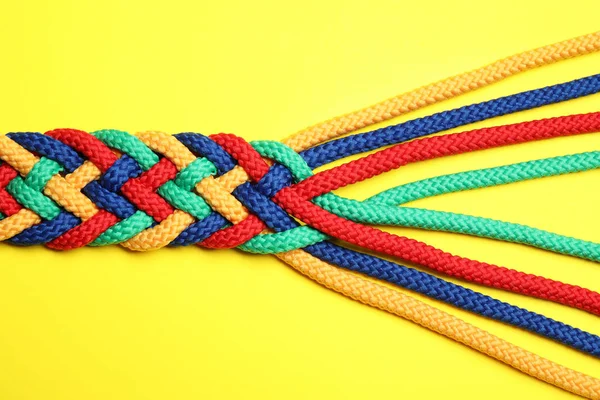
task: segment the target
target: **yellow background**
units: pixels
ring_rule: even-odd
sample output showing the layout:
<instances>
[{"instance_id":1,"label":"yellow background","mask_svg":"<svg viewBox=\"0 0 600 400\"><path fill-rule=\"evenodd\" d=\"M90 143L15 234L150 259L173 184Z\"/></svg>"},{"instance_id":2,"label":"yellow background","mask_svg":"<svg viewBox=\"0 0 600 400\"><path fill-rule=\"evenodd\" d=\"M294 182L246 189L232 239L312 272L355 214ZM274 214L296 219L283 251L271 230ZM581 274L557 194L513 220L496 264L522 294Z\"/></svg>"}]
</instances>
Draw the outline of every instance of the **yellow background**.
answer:
<instances>
[{"instance_id":1,"label":"yellow background","mask_svg":"<svg viewBox=\"0 0 600 400\"><path fill-rule=\"evenodd\" d=\"M86 130L117 128L133 132L141 130L233 132L249 139L281 139L304 127L456 73L471 69L511 54L598 30L598 0L546 1L335 1L269 2L135 1L3 1L0 6L0 131L42 131L58 127L74 127ZM572 396L408 322L348 300L305 279L272 257L185 247L136 255L118 247L81 249L66 253L0 245L0 399L309 399L432 398L490 399L523 398L566 399ZM412 205L500 218L600 242L598 202L600 170L419 201ZM395 229L452 252L600 290L600 268L593 263L510 244L449 234ZM395 185L440 174L576 152L600 149L600 133L516 146L416 164L339 192L357 199ZM494 86L389 122L397 123L413 117L600 72L600 53L526 73ZM447 310L528 349L582 371L600 377L600 362L539 337L440 305ZM477 289L600 335L599 318L561 306L485 288ZM479 127L559 115L600 110L600 94L586 98L473 125Z\"/></svg>"}]
</instances>

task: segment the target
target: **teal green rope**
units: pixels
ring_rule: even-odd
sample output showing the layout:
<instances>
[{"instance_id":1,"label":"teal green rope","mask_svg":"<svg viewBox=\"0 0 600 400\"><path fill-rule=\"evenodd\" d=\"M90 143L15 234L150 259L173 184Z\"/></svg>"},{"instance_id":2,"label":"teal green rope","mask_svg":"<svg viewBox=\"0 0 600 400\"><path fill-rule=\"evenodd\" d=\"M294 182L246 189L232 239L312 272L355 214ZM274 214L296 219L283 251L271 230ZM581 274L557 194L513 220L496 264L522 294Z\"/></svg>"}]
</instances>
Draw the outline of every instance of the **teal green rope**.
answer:
<instances>
[{"instance_id":1,"label":"teal green rope","mask_svg":"<svg viewBox=\"0 0 600 400\"><path fill-rule=\"evenodd\" d=\"M129 217L119 222L108 229L89 245L94 246L102 246L120 243L133 237L142 231L152 226L154 219L148 215L144 211L139 210Z\"/></svg>"},{"instance_id":2,"label":"teal green rope","mask_svg":"<svg viewBox=\"0 0 600 400\"><path fill-rule=\"evenodd\" d=\"M397 187L372 197L364 202L348 199L329 193L313 199L318 205L339 216L359 222L377 224L404 226L460 233L518 243L526 244L548 250L600 262L600 244L569 237L522 225L485 218L453 213L413 208L390 206L399 200L405 201L462 190L504 184L542 177L587 170L600 167L600 152L590 152L573 155L533 161L488 169L472 171L435 178ZM301 227L284 232L257 236L240 247L244 250L259 253L277 253L307 246L325 240L327 236L309 227ZM290 149L280 143L263 141L251 143L262 156L273 159L289 168L297 181L308 178L313 173L303 159Z\"/></svg>"},{"instance_id":3,"label":"teal green rope","mask_svg":"<svg viewBox=\"0 0 600 400\"><path fill-rule=\"evenodd\" d=\"M519 224L506 222L493 219L441 211L363 203L347 199L337 198L329 194L315 200L320 206L342 217L365 223L408 227L441 231L460 233L529 245L560 253L596 261L600 261L600 244L570 237Z\"/></svg>"},{"instance_id":4,"label":"teal green rope","mask_svg":"<svg viewBox=\"0 0 600 400\"><path fill-rule=\"evenodd\" d=\"M197 195L191 191L197 183L209 176L216 174L217 170L213 163L203 157L195 160L179 172L175 180L167 182L158 189L159 194L165 198L173 207L180 209L200 220L205 218L213 211L203 198Z\"/></svg>"},{"instance_id":5,"label":"teal green rope","mask_svg":"<svg viewBox=\"0 0 600 400\"><path fill-rule=\"evenodd\" d=\"M429 197L455 192L500 185L538 178L591 170L600 167L600 152L595 151L571 155L561 156L524 162L503 166L476 170L439 176L410 183L389 189L367 199L379 204L398 205Z\"/></svg>"},{"instance_id":6,"label":"teal green rope","mask_svg":"<svg viewBox=\"0 0 600 400\"><path fill-rule=\"evenodd\" d=\"M561 235L522 225L485 218L446 212L395 206L411 201L441 194L503 184L542 177L592 169L600 167L600 152L590 152L442 176L411 183L387 190L363 202L343 198L331 193L315 198L315 203L335 214L358 222L409 227L454 232L526 244L556 252L593 260L600 261L600 244ZM157 191L175 207L181 209L199 219L207 217L212 210L204 200L192 192L193 187L201 180L216 173L216 167L206 158L196 160L177 174L176 179L161 186ZM50 177L62 170L53 160L42 158L24 180L20 177L12 181L6 188L19 202L47 220L57 216L60 210L54 202L40 193ZM303 226L298 228L275 234L259 235L242 246L243 250L259 253L277 253L304 247L328 239L326 235L309 227ZM107 144L131 155L146 171L160 160L149 148L138 139L123 132L110 130L95 132L96 136ZM298 154L283 144L271 141L256 141L251 144L264 157L273 159L289 168L297 182L307 178L314 173ZM143 212L139 211L110 228L94 241L93 245L107 245L124 241L136 235L154 224L152 218Z\"/></svg>"},{"instance_id":7,"label":"teal green rope","mask_svg":"<svg viewBox=\"0 0 600 400\"><path fill-rule=\"evenodd\" d=\"M133 157L144 170L148 170L159 161L159 157L148 147L136 137L124 131L109 129L96 131L91 133L109 147L115 148Z\"/></svg>"}]
</instances>

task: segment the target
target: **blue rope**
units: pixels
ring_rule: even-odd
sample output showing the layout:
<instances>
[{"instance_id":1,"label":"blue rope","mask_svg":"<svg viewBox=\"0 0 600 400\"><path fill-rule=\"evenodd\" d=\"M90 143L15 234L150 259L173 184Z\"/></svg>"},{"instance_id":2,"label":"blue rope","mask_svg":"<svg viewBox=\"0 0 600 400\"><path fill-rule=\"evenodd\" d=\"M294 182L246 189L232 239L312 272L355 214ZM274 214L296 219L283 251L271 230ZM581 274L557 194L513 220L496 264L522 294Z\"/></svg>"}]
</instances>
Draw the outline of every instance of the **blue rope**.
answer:
<instances>
[{"instance_id":1,"label":"blue rope","mask_svg":"<svg viewBox=\"0 0 600 400\"><path fill-rule=\"evenodd\" d=\"M551 339L600 358L600 337L544 316L498 300L423 272L369 255L350 250L327 242L322 242L307 247L303 249L319 259L349 270L362 273L371 277L392 283L474 313L518 327ZM246 183L235 189L234 194L245 206L267 224L273 231L280 232L300 226L286 212L257 190L258 185Z\"/></svg>"},{"instance_id":2,"label":"blue rope","mask_svg":"<svg viewBox=\"0 0 600 400\"><path fill-rule=\"evenodd\" d=\"M370 132L352 135L328 142L299 153L310 167L314 169L339 159L417 138L500 116L561 102L596 93L600 91L600 74L552 86L520 93L427 116L396 125L382 128ZM261 185L260 190L271 198L281 189L291 184L292 177L288 169L278 165L271 169Z\"/></svg>"}]
</instances>

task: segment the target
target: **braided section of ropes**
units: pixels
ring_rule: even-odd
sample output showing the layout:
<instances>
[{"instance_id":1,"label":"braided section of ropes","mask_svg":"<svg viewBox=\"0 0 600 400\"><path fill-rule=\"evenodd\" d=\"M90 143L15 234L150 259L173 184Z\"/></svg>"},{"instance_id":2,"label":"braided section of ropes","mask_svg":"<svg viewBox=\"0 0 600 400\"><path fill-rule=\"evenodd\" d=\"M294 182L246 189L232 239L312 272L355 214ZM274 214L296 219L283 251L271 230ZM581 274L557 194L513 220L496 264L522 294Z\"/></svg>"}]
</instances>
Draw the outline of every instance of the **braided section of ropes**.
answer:
<instances>
[{"instance_id":1,"label":"braided section of ropes","mask_svg":"<svg viewBox=\"0 0 600 400\"><path fill-rule=\"evenodd\" d=\"M403 143L404 141L494 117L600 92L600 75L594 76L440 113L402 124L310 147L349 132L488 85L525 70L600 50L599 32L506 58L485 67L414 90L375 105L307 129L281 143L261 141L249 143L231 134L205 136L189 132L172 136L159 132L146 132L134 135L112 129L89 133L72 129L57 129L43 134L28 132L0 136L0 240L19 245L43 244L57 250L116 244L138 251L193 244L211 248L233 248L259 253L272 253L306 276L346 296L410 320L464 344L543 381L587 398L600 399L600 381L531 353L404 294L347 271L359 272L432 297L472 312L525 329L600 358L600 337L416 270L329 243L331 237L472 282L545 299L600 315L600 294L584 288L449 254L426 244L365 225L397 225L456 232L516 242L595 261L600 260L600 245L521 225L470 216L397 206L415 199L450 192L597 168L600 157L594 152L434 178L385 191L362 203L337 196L330 192L413 162L488 148L561 136L598 132L600 125L600 112L483 129ZM313 175L312 169L344 157L388 146L394 146L351 162Z\"/></svg>"}]
</instances>

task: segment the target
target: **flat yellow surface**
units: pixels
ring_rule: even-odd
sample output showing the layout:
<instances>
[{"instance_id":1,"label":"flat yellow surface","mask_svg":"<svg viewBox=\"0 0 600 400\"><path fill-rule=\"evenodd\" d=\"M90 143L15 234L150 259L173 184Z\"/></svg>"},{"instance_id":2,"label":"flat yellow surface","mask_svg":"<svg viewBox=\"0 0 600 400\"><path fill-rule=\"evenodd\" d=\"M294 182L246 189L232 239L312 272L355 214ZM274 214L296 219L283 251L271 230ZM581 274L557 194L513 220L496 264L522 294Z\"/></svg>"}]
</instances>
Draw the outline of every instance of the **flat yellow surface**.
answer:
<instances>
[{"instance_id":1,"label":"flat yellow surface","mask_svg":"<svg viewBox=\"0 0 600 400\"><path fill-rule=\"evenodd\" d=\"M304 1L300 2L104 1L3 1L0 8L0 131L43 131L58 127L101 129L232 132L249 139L281 139L306 126L515 53L600 29L598 0L474 2L464 1ZM62 399L378 399L382 398L565 399L574 397L411 323L348 300L300 276L273 257L187 247L135 255L119 247L79 249L68 253L0 245L0 400ZM419 201L412 205L467 213L518 222L585 239L600 241L598 202L600 170ZM394 230L458 254L600 290L600 267L593 263L512 244L448 234L398 229ZM398 184L445 173L590 150L600 150L600 133L487 151L416 164L339 192L357 199ZM413 117L600 72L600 53L526 73L494 86L389 122L397 123ZM442 308L500 336L565 365L600 377L600 361L533 335L435 303ZM476 289L600 335L599 318L566 307L485 288ZM600 110L600 95L472 125L481 127L551 116Z\"/></svg>"}]
</instances>

